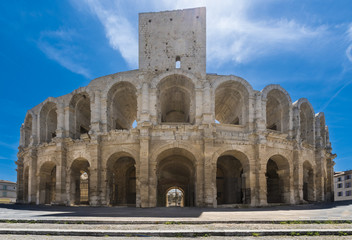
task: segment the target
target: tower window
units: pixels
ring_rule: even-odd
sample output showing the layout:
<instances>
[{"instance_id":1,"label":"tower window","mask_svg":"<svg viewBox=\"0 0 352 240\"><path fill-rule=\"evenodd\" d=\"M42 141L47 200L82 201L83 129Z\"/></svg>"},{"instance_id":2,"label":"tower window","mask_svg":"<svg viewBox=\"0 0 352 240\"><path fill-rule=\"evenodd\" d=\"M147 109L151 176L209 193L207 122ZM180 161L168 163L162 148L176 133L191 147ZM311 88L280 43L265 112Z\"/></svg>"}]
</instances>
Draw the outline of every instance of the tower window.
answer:
<instances>
[{"instance_id":1,"label":"tower window","mask_svg":"<svg viewBox=\"0 0 352 240\"><path fill-rule=\"evenodd\" d=\"M178 57L177 55L176 60L175 68L178 69L181 67L181 63L179 55Z\"/></svg>"}]
</instances>

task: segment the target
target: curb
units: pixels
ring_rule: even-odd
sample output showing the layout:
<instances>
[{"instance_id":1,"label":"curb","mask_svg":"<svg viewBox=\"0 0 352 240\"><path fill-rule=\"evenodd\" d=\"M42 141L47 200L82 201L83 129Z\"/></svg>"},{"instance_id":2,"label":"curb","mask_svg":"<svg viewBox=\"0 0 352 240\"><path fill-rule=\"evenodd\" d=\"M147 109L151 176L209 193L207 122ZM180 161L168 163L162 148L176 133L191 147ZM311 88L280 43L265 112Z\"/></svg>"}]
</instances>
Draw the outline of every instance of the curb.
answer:
<instances>
[{"instance_id":1,"label":"curb","mask_svg":"<svg viewBox=\"0 0 352 240\"><path fill-rule=\"evenodd\" d=\"M75 220L69 219L65 220L61 219L60 220L42 219L0 219L0 223L31 223L33 224L37 223L60 224L90 224L94 225L99 224L118 224L122 225L145 224L187 224L191 225L208 224L351 224L352 227L352 220L285 220L263 221L254 220L252 221L240 221L236 220L232 221L216 221L206 220L202 221L196 220L193 221L189 220L174 220L176 221L164 220L159 221L157 220L142 220L140 221L136 220L125 221L127 220L118 221L120 220L113 221L115 220Z\"/></svg>"},{"instance_id":2,"label":"curb","mask_svg":"<svg viewBox=\"0 0 352 240\"><path fill-rule=\"evenodd\" d=\"M313 236L328 235L343 236L352 235L352 230L340 229L308 229L280 230L206 230L176 230L178 231L171 230L169 231L165 230L159 231L161 230L118 230L120 231L112 230L66 230L48 229L44 230L40 229L36 230L20 229L0 229L0 235L42 235L65 236L123 236L128 237L132 236L147 237L190 237L213 236Z\"/></svg>"}]
</instances>

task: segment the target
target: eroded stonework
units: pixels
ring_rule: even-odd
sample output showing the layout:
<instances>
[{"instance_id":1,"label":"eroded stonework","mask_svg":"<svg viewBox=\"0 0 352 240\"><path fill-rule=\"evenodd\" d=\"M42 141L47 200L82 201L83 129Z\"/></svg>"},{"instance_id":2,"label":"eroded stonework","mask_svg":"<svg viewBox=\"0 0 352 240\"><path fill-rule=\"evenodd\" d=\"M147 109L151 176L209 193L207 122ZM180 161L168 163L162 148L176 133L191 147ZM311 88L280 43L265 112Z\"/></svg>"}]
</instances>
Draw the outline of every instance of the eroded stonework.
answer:
<instances>
[{"instance_id":1,"label":"eroded stonework","mask_svg":"<svg viewBox=\"0 0 352 240\"><path fill-rule=\"evenodd\" d=\"M333 196L333 155L323 112L316 115L308 99L302 98L293 103L288 93L278 85L270 85L259 91L255 90L245 79L231 75L206 74L206 31L205 7L156 13L142 13L139 17L139 69L110 75L95 79L86 87L80 88L69 94L55 98L50 98L28 111L21 129L21 139L18 156L18 190L17 201L23 203L77 205L81 204L100 205L122 205L142 207L169 206L203 206L212 207L245 204L256 206L281 203L292 204L320 201L330 201Z\"/></svg>"}]
</instances>

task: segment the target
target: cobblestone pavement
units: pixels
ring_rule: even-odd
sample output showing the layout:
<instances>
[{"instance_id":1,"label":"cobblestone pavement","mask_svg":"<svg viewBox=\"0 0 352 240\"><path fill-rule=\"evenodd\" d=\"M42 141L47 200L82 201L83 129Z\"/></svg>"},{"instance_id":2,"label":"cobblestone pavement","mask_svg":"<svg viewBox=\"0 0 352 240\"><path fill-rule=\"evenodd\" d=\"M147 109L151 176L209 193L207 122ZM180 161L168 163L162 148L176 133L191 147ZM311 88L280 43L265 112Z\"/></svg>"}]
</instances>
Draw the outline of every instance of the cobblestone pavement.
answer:
<instances>
[{"instance_id":1,"label":"cobblestone pavement","mask_svg":"<svg viewBox=\"0 0 352 240\"><path fill-rule=\"evenodd\" d=\"M196 240L201 240L205 239L214 240L277 240L335 240L351 240L351 236L297 236L293 237L281 236L254 237L214 237L209 237L186 238L158 237L153 237L152 240L177 240L181 239ZM54 236L44 236L30 235L32 236L24 235L26 236L20 235L0 235L0 239L13 240L19 240L17 239L26 240L99 240L103 239L116 240L126 240L147 239L142 237L88 237Z\"/></svg>"},{"instance_id":2,"label":"cobblestone pavement","mask_svg":"<svg viewBox=\"0 0 352 240\"><path fill-rule=\"evenodd\" d=\"M143 208L99 207L84 207L48 206L24 205L10 205L0 204L0 219L16 219L57 220L73 220L96 221L109 221L118 222L124 221L133 222L148 221L152 222L161 221L210 221L214 222L241 221L276 221L299 220L352 220L352 201L346 202L338 202L326 204L315 204L292 206L281 206L261 208L243 208L239 209L227 208L219 208L215 209L211 208Z\"/></svg>"}]
</instances>

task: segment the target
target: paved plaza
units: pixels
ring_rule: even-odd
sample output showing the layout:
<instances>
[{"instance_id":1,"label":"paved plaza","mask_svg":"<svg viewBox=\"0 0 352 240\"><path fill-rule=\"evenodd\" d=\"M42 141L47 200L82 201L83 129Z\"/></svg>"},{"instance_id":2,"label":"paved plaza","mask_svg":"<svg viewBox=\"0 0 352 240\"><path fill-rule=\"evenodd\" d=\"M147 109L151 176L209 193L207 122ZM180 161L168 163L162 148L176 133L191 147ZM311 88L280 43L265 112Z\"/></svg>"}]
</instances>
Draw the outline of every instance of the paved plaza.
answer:
<instances>
[{"instance_id":1,"label":"paved plaza","mask_svg":"<svg viewBox=\"0 0 352 240\"><path fill-rule=\"evenodd\" d=\"M239 222L243 221L256 222L285 221L306 220L352 220L352 201L340 202L321 204L315 204L292 206L281 206L261 208L243 208L239 209L233 208L219 208L215 209L211 208L139 208L117 207L86 207L82 206L78 207L54 206L20 205L0 205L0 219L8 219L19 220L23 219L34 220L59 220L86 221L115 222L156 222L160 221L191 222Z\"/></svg>"},{"instance_id":2,"label":"paved plaza","mask_svg":"<svg viewBox=\"0 0 352 240\"><path fill-rule=\"evenodd\" d=\"M259 236L260 239L327 239L351 239L352 231L352 202L340 202L336 203L303 205L295 206L280 206L261 208L248 208L244 209L222 208L218 209L206 208L139 208L117 207L83 207L20 205L0 205L0 239L15 239L20 235L25 239L62 239L93 239L97 237L110 237L114 239L136 239L142 237L153 237L153 239L171 239L175 237L187 239L197 237L211 237L211 239L252 239Z\"/></svg>"}]
</instances>

